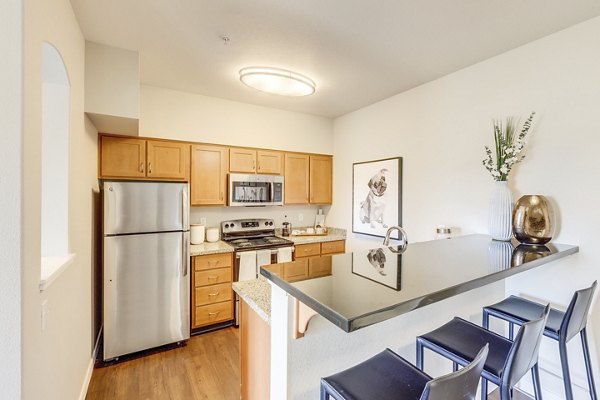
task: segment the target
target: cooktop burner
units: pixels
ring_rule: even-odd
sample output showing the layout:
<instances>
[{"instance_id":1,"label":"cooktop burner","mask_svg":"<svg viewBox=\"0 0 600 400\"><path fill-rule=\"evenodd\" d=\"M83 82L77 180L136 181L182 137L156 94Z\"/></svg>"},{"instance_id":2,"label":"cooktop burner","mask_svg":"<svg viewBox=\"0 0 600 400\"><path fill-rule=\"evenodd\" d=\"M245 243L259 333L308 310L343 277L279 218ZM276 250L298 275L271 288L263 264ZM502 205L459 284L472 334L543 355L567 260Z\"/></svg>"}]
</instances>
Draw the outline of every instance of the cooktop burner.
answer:
<instances>
[{"instance_id":1,"label":"cooktop burner","mask_svg":"<svg viewBox=\"0 0 600 400\"><path fill-rule=\"evenodd\" d=\"M234 239L230 240L224 239L227 243L233 246L236 251L241 250L252 250L266 248L273 248L290 246L294 243L288 240L273 236L268 236L270 237L252 238Z\"/></svg>"},{"instance_id":2,"label":"cooktop burner","mask_svg":"<svg viewBox=\"0 0 600 400\"><path fill-rule=\"evenodd\" d=\"M268 248L275 248L292 246L294 242L275 236L274 220L269 219L248 219L242 220L225 221L221 223L222 233L222 239L232 246L233 246L235 251L245 251Z\"/></svg>"}]
</instances>

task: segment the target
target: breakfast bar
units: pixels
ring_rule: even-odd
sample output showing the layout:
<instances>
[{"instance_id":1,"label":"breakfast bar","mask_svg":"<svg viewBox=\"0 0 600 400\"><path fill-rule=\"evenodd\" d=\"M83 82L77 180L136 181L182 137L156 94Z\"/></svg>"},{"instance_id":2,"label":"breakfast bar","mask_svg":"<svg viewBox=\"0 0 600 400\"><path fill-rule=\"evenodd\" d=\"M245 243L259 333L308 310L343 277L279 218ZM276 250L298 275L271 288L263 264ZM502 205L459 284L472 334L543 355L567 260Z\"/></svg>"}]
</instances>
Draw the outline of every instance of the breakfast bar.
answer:
<instances>
[{"instance_id":1,"label":"breakfast bar","mask_svg":"<svg viewBox=\"0 0 600 400\"><path fill-rule=\"evenodd\" d=\"M262 267L260 273L271 284L270 325L270 399L308 399L317 397L320 377L329 375L357 363L388 347L414 362L414 344L415 336L442 324L457 315L476 323L481 324L481 307L504 298L504 279L520 274L527 280L526 272L579 252L578 246L553 243L542 246L520 245L516 242L498 242L485 235L475 234L451 239L416 243L405 246L395 246L362 250L336 255L325 256ZM429 373L442 374L450 371L449 366L440 360L433 360L428 364Z\"/></svg>"}]
</instances>

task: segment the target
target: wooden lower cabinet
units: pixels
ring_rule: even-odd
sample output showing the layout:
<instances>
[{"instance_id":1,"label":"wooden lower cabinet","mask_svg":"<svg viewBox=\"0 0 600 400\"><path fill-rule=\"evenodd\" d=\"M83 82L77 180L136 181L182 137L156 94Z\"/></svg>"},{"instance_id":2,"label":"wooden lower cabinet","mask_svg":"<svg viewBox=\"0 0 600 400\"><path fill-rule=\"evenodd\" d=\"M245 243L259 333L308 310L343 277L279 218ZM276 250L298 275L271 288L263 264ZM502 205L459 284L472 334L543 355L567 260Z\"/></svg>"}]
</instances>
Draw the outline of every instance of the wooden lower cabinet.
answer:
<instances>
[{"instance_id":1,"label":"wooden lower cabinet","mask_svg":"<svg viewBox=\"0 0 600 400\"><path fill-rule=\"evenodd\" d=\"M261 400L270 398L270 370L271 366L270 359L271 332L270 327L245 301L240 300L240 382L241 395L241 400Z\"/></svg>"},{"instance_id":2,"label":"wooden lower cabinet","mask_svg":"<svg viewBox=\"0 0 600 400\"><path fill-rule=\"evenodd\" d=\"M231 285L232 279L233 264L232 253L197 256L193 257L193 262L194 271L191 284L192 292L192 329L200 328L214 324L233 320L234 316L234 298Z\"/></svg>"},{"instance_id":3,"label":"wooden lower cabinet","mask_svg":"<svg viewBox=\"0 0 600 400\"><path fill-rule=\"evenodd\" d=\"M345 240L337 240L339 241L320 242L316 243L300 244L296 245L294 255L296 259L304 257L312 257L321 255L325 255L340 254L345 252Z\"/></svg>"},{"instance_id":4,"label":"wooden lower cabinet","mask_svg":"<svg viewBox=\"0 0 600 400\"><path fill-rule=\"evenodd\" d=\"M321 253L321 243L311 243L309 244L300 244L295 246L295 258L307 257L314 256L319 256Z\"/></svg>"},{"instance_id":5,"label":"wooden lower cabinet","mask_svg":"<svg viewBox=\"0 0 600 400\"><path fill-rule=\"evenodd\" d=\"M284 264L283 273L283 279L289 282L293 282L308 279L308 260L305 258L300 258L292 262Z\"/></svg>"},{"instance_id":6,"label":"wooden lower cabinet","mask_svg":"<svg viewBox=\"0 0 600 400\"><path fill-rule=\"evenodd\" d=\"M331 275L332 273L332 259L330 255L322 255L324 256L310 258L308 261L308 277L313 278Z\"/></svg>"}]
</instances>

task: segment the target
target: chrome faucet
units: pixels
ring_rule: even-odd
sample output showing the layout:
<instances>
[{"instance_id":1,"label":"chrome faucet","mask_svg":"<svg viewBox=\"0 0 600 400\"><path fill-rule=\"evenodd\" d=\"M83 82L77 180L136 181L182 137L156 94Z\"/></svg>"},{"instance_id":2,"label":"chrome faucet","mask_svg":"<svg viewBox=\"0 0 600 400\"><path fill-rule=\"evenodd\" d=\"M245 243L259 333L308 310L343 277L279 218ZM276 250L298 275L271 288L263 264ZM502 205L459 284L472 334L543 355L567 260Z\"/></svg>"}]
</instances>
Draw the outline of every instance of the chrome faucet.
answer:
<instances>
[{"instance_id":1,"label":"chrome faucet","mask_svg":"<svg viewBox=\"0 0 600 400\"><path fill-rule=\"evenodd\" d=\"M405 231L402 227L398 226L391 226L387 231L383 243L384 247L389 245L390 236L394 230L398 230L399 234L399 239L397 240L401 240L403 241L403 245L405 248L408 243L407 239L407 235Z\"/></svg>"}]
</instances>

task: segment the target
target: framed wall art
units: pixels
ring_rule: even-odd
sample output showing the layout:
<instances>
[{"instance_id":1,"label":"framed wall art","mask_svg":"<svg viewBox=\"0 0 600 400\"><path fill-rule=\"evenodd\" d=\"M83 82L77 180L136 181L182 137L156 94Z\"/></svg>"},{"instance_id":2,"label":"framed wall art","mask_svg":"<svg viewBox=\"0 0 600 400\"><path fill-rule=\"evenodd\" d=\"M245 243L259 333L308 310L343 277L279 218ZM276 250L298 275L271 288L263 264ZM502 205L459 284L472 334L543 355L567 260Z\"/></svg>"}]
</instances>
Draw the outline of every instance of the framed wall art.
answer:
<instances>
[{"instance_id":1,"label":"framed wall art","mask_svg":"<svg viewBox=\"0 0 600 400\"><path fill-rule=\"evenodd\" d=\"M385 237L388 228L395 225L401 226L402 222L401 213L402 187L402 157L398 157L379 160L353 163L353 189L352 232L381 237ZM398 232L394 231L392 238L398 239Z\"/></svg>"}]
</instances>

